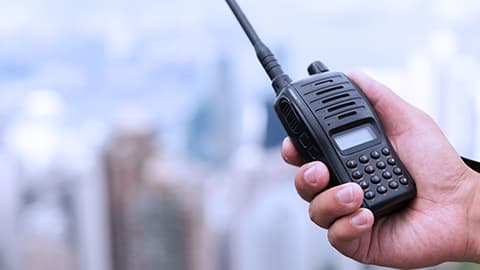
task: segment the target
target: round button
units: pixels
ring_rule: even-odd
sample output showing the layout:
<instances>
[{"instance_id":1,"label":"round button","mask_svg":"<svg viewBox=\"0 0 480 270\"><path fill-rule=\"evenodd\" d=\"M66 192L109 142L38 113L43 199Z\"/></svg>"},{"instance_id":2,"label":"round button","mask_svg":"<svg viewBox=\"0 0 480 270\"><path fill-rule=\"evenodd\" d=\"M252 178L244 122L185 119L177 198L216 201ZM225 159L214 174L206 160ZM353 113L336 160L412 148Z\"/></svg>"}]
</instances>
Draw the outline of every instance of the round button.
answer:
<instances>
[{"instance_id":1,"label":"round button","mask_svg":"<svg viewBox=\"0 0 480 270\"><path fill-rule=\"evenodd\" d=\"M377 168L381 169L385 169L386 167L386 166L385 162L381 161L379 161L379 163L378 161L376 165L377 167Z\"/></svg>"},{"instance_id":2,"label":"round button","mask_svg":"<svg viewBox=\"0 0 480 270\"><path fill-rule=\"evenodd\" d=\"M370 200L374 198L375 197L375 193L371 191L367 191L364 196L365 196L365 198Z\"/></svg>"},{"instance_id":3,"label":"round button","mask_svg":"<svg viewBox=\"0 0 480 270\"><path fill-rule=\"evenodd\" d=\"M375 169L373 166L368 166L366 167L365 168L365 172L369 174L374 173Z\"/></svg>"},{"instance_id":4,"label":"round button","mask_svg":"<svg viewBox=\"0 0 480 270\"><path fill-rule=\"evenodd\" d=\"M407 185L408 183L408 179L404 177L401 177L399 180L399 182L403 185Z\"/></svg>"},{"instance_id":5,"label":"round button","mask_svg":"<svg viewBox=\"0 0 480 270\"><path fill-rule=\"evenodd\" d=\"M369 187L369 183L365 181L361 181L359 184L362 189L367 189Z\"/></svg>"},{"instance_id":6,"label":"round button","mask_svg":"<svg viewBox=\"0 0 480 270\"><path fill-rule=\"evenodd\" d=\"M392 182L388 182L390 183L388 184L391 189L397 189L399 186L398 182L394 181L390 181Z\"/></svg>"},{"instance_id":7,"label":"round button","mask_svg":"<svg viewBox=\"0 0 480 270\"><path fill-rule=\"evenodd\" d=\"M381 194L383 194L387 192L387 188L384 186L382 185L377 187L377 192Z\"/></svg>"},{"instance_id":8,"label":"round button","mask_svg":"<svg viewBox=\"0 0 480 270\"><path fill-rule=\"evenodd\" d=\"M387 156L390 155L391 152L389 148L386 147L381 150L383 155Z\"/></svg>"},{"instance_id":9,"label":"round button","mask_svg":"<svg viewBox=\"0 0 480 270\"><path fill-rule=\"evenodd\" d=\"M352 175L353 178L358 179L362 178L363 174L361 171L356 170L356 171L353 172Z\"/></svg>"},{"instance_id":10,"label":"round button","mask_svg":"<svg viewBox=\"0 0 480 270\"><path fill-rule=\"evenodd\" d=\"M392 165L396 165L396 160L394 158L390 158L386 160L388 161L387 162L388 164L394 166Z\"/></svg>"},{"instance_id":11,"label":"round button","mask_svg":"<svg viewBox=\"0 0 480 270\"><path fill-rule=\"evenodd\" d=\"M379 157L381 156L380 153L378 151L374 151L372 152L371 152L370 156L375 159L381 158Z\"/></svg>"},{"instance_id":12,"label":"round button","mask_svg":"<svg viewBox=\"0 0 480 270\"><path fill-rule=\"evenodd\" d=\"M373 184L377 184L381 182L381 178L379 176L375 175L371 177L370 180Z\"/></svg>"},{"instance_id":13,"label":"round button","mask_svg":"<svg viewBox=\"0 0 480 270\"><path fill-rule=\"evenodd\" d=\"M397 167L393 169L393 172L397 175L401 175L402 174L402 170L398 167Z\"/></svg>"},{"instance_id":14,"label":"round button","mask_svg":"<svg viewBox=\"0 0 480 270\"><path fill-rule=\"evenodd\" d=\"M308 70L309 75L313 75L322 73L326 72L330 71L329 70L323 63L319 61L315 61L309 65Z\"/></svg>"},{"instance_id":15,"label":"round button","mask_svg":"<svg viewBox=\"0 0 480 270\"><path fill-rule=\"evenodd\" d=\"M354 160L348 160L346 164L348 168L352 168L350 169L356 168L357 164L358 163Z\"/></svg>"},{"instance_id":16,"label":"round button","mask_svg":"<svg viewBox=\"0 0 480 270\"><path fill-rule=\"evenodd\" d=\"M387 179L391 179L392 177L392 173L388 171L386 171L382 173L383 178Z\"/></svg>"},{"instance_id":17,"label":"round button","mask_svg":"<svg viewBox=\"0 0 480 270\"><path fill-rule=\"evenodd\" d=\"M362 163L366 163L370 160L369 159L366 155L363 155L359 157L359 161Z\"/></svg>"}]
</instances>

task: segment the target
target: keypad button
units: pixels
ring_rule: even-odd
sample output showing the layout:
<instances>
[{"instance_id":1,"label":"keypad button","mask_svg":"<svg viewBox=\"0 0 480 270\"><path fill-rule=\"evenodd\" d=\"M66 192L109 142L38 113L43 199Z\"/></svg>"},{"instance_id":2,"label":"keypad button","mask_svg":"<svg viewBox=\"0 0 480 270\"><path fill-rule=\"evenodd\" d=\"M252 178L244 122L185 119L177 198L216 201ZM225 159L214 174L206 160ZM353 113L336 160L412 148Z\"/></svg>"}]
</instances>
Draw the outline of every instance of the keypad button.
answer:
<instances>
[{"instance_id":1,"label":"keypad button","mask_svg":"<svg viewBox=\"0 0 480 270\"><path fill-rule=\"evenodd\" d=\"M385 169L386 167L386 166L385 162L381 161L379 161L379 163L378 161L376 165L377 167L377 168L381 169Z\"/></svg>"},{"instance_id":2,"label":"keypad button","mask_svg":"<svg viewBox=\"0 0 480 270\"><path fill-rule=\"evenodd\" d=\"M362 163L368 163L369 159L366 155L363 155L359 157L359 161Z\"/></svg>"},{"instance_id":3,"label":"keypad button","mask_svg":"<svg viewBox=\"0 0 480 270\"><path fill-rule=\"evenodd\" d=\"M379 176L375 175L371 177L370 180L373 184L377 184L381 182L381 178Z\"/></svg>"},{"instance_id":4,"label":"keypad button","mask_svg":"<svg viewBox=\"0 0 480 270\"><path fill-rule=\"evenodd\" d=\"M347 167L352 169L357 167L357 162L354 160L349 160L348 162L347 160L347 164L346 162Z\"/></svg>"},{"instance_id":5,"label":"keypad button","mask_svg":"<svg viewBox=\"0 0 480 270\"><path fill-rule=\"evenodd\" d=\"M369 183L365 181L361 181L359 184L362 189L367 189L369 187Z\"/></svg>"},{"instance_id":6,"label":"keypad button","mask_svg":"<svg viewBox=\"0 0 480 270\"><path fill-rule=\"evenodd\" d=\"M361 171L357 170L352 173L352 177L355 179L359 179L363 177L363 173Z\"/></svg>"},{"instance_id":7,"label":"keypad button","mask_svg":"<svg viewBox=\"0 0 480 270\"><path fill-rule=\"evenodd\" d=\"M402 170L398 167L397 167L393 169L393 172L397 175L401 175L402 174Z\"/></svg>"},{"instance_id":8,"label":"keypad button","mask_svg":"<svg viewBox=\"0 0 480 270\"><path fill-rule=\"evenodd\" d=\"M399 186L398 182L394 181L390 181L392 182L388 182L390 183L388 184L391 189L397 189Z\"/></svg>"},{"instance_id":9,"label":"keypad button","mask_svg":"<svg viewBox=\"0 0 480 270\"><path fill-rule=\"evenodd\" d=\"M392 177L392 173L388 171L386 171L382 173L383 178L387 179L391 179Z\"/></svg>"},{"instance_id":10,"label":"keypad button","mask_svg":"<svg viewBox=\"0 0 480 270\"><path fill-rule=\"evenodd\" d=\"M381 155L380 154L378 151L374 151L373 152L372 151L370 155L373 159L377 159L380 158Z\"/></svg>"},{"instance_id":11,"label":"keypad button","mask_svg":"<svg viewBox=\"0 0 480 270\"><path fill-rule=\"evenodd\" d=\"M381 150L383 155L387 156L390 155L391 152L389 148L386 147Z\"/></svg>"},{"instance_id":12,"label":"keypad button","mask_svg":"<svg viewBox=\"0 0 480 270\"><path fill-rule=\"evenodd\" d=\"M399 180L399 182L403 185L407 185L408 183L408 179L404 177L401 177Z\"/></svg>"},{"instance_id":13,"label":"keypad button","mask_svg":"<svg viewBox=\"0 0 480 270\"><path fill-rule=\"evenodd\" d=\"M396 165L396 160L393 158L389 158L388 160L387 158L387 163L392 166Z\"/></svg>"},{"instance_id":14,"label":"keypad button","mask_svg":"<svg viewBox=\"0 0 480 270\"><path fill-rule=\"evenodd\" d=\"M374 198L375 197L375 193L372 191L367 191L364 196L365 196L365 198L370 200Z\"/></svg>"},{"instance_id":15,"label":"keypad button","mask_svg":"<svg viewBox=\"0 0 480 270\"><path fill-rule=\"evenodd\" d=\"M369 174L370 174L374 173L375 169L373 166L369 166L365 167L365 172Z\"/></svg>"},{"instance_id":16,"label":"keypad button","mask_svg":"<svg viewBox=\"0 0 480 270\"><path fill-rule=\"evenodd\" d=\"M382 194L386 193L388 189L384 186L382 185L377 187L377 192L381 194Z\"/></svg>"}]
</instances>

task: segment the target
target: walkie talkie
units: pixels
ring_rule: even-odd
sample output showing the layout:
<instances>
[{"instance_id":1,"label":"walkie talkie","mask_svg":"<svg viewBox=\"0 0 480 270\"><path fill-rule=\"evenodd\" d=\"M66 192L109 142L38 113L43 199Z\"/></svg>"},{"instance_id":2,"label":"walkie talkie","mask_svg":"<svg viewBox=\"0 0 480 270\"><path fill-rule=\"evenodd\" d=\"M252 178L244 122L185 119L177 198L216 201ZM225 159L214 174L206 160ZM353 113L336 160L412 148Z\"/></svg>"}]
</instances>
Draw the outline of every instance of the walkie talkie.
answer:
<instances>
[{"instance_id":1,"label":"walkie talkie","mask_svg":"<svg viewBox=\"0 0 480 270\"><path fill-rule=\"evenodd\" d=\"M391 213L405 206L416 194L416 187L414 181L399 158L385 134L381 123L370 103L359 88L343 73L329 71L327 67L319 61L313 62L308 68L309 78L293 82L284 72L271 51L260 39L235 0L225 0L231 9L254 47L259 60L272 82L273 87L277 96L274 105L277 114L288 135L305 162L317 160L323 161L329 168L331 177L330 182L331 186L352 182L358 183L364 191L363 207L369 208L377 218Z\"/></svg>"}]
</instances>

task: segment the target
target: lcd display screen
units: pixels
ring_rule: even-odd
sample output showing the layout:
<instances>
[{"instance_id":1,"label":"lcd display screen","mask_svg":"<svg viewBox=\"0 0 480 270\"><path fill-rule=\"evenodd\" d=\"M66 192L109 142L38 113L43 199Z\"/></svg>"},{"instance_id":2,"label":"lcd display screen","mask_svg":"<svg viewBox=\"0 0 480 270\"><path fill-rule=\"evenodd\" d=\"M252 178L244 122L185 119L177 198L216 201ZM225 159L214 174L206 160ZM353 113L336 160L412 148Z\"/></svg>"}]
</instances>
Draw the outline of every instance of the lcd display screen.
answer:
<instances>
[{"instance_id":1,"label":"lcd display screen","mask_svg":"<svg viewBox=\"0 0 480 270\"><path fill-rule=\"evenodd\" d=\"M365 125L360 127L353 129L349 131L334 135L333 138L336 143L341 150L346 150L362 144L371 141L375 140L377 137L371 126Z\"/></svg>"}]
</instances>

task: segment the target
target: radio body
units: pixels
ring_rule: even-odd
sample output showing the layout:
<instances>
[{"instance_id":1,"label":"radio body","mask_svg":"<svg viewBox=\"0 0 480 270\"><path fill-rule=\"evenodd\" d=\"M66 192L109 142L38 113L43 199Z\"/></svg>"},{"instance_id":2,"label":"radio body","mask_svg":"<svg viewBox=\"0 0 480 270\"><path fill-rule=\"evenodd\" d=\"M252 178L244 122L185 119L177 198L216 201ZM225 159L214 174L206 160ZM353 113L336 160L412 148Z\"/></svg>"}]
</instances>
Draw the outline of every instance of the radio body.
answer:
<instances>
[{"instance_id":1,"label":"radio body","mask_svg":"<svg viewBox=\"0 0 480 270\"><path fill-rule=\"evenodd\" d=\"M371 209L376 217L381 217L402 207L417 195L414 181L395 152L384 132L380 121L373 108L364 95L352 81L343 73L327 71L321 63L315 62L309 68L311 76L306 79L292 83L281 90L275 101L275 111L297 150L305 162L309 162L317 160L323 161L328 167L330 172L330 186L340 185L349 182L354 182L360 185L364 191L364 201L362 206ZM323 66L315 72L313 66Z\"/></svg>"}]
</instances>

